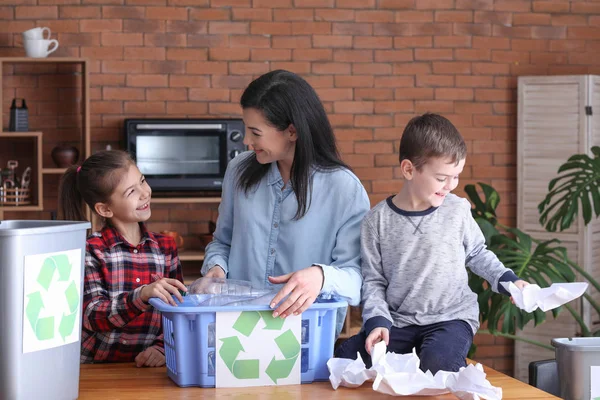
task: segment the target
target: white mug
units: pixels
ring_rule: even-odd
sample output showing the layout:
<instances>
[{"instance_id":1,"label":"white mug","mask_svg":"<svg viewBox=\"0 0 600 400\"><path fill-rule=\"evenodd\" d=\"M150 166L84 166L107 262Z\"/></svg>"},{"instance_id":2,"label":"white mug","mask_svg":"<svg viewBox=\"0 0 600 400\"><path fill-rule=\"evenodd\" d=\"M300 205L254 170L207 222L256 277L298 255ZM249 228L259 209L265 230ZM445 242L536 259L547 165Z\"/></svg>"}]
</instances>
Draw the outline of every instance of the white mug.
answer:
<instances>
[{"instance_id":1,"label":"white mug","mask_svg":"<svg viewBox=\"0 0 600 400\"><path fill-rule=\"evenodd\" d=\"M54 39L50 40L40 39L42 40L25 40L24 44L26 55L33 58L43 58L47 57L50 53L54 52L59 46L58 41ZM55 46L51 49L48 48L52 45L50 44L55 44Z\"/></svg>"},{"instance_id":2,"label":"white mug","mask_svg":"<svg viewBox=\"0 0 600 400\"><path fill-rule=\"evenodd\" d=\"M38 40L45 39L49 39L51 35L51 31L50 29L46 27L42 27L42 28L39 27L37 28L30 29L22 33L23 39L23 41L30 39L34 39ZM48 33L47 37L44 37L44 32L47 31Z\"/></svg>"}]
</instances>

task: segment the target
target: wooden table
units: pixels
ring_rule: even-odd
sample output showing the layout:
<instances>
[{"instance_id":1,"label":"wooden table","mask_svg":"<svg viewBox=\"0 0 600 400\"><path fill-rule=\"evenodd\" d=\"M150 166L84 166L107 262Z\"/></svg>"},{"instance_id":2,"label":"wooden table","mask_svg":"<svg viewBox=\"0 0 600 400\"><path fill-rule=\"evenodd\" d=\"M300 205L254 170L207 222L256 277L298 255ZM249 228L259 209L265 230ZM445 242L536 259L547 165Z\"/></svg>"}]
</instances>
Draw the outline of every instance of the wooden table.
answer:
<instances>
[{"instance_id":1,"label":"wooden table","mask_svg":"<svg viewBox=\"0 0 600 400\"><path fill-rule=\"evenodd\" d=\"M312 384L231 389L180 388L167 377L165 368L137 368L130 363L124 364L82 365L80 375L79 400L151 400L166 399L170 400L208 398L251 399L320 399L328 398L337 399L391 399L393 397L372 391L372 383L368 382L356 389L340 388L334 392L329 382L317 382ZM494 386L503 388L503 400L558 399L553 396L485 366L488 379ZM425 400L456 399L452 394L442 396L428 397L403 397L403 399Z\"/></svg>"}]
</instances>

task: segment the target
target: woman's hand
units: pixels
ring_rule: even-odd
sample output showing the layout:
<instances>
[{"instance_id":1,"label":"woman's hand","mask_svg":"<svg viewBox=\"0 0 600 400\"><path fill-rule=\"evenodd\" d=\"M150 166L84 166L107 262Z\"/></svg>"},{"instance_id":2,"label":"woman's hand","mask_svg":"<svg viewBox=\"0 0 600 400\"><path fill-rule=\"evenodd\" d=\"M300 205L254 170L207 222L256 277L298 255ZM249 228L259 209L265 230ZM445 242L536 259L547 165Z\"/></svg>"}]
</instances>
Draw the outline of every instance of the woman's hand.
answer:
<instances>
[{"instance_id":1,"label":"woman's hand","mask_svg":"<svg viewBox=\"0 0 600 400\"><path fill-rule=\"evenodd\" d=\"M224 278L227 276L226 275L224 271L219 265L215 265L208 271L204 277L217 278Z\"/></svg>"},{"instance_id":2,"label":"woman's hand","mask_svg":"<svg viewBox=\"0 0 600 400\"><path fill-rule=\"evenodd\" d=\"M271 283L276 284L286 283L273 299L271 303L271 308L275 307L279 302L289 294L289 297L273 312L273 317L280 316L284 318L290 315L298 315L310 307L319 295L324 281L324 277L322 268L318 266L312 266L301 270L281 276L268 278Z\"/></svg>"},{"instance_id":3,"label":"woman's hand","mask_svg":"<svg viewBox=\"0 0 600 400\"><path fill-rule=\"evenodd\" d=\"M226 283L226 275L223 269L218 265L214 265L216 266L211 267L207 273L201 278L195 281L190 287L191 293L194 294L221 294L221 286Z\"/></svg>"},{"instance_id":4,"label":"woman's hand","mask_svg":"<svg viewBox=\"0 0 600 400\"><path fill-rule=\"evenodd\" d=\"M137 367L159 367L165 365L165 357L163 353L154 347L148 347L143 351L136 356L135 361Z\"/></svg>"},{"instance_id":5,"label":"woman's hand","mask_svg":"<svg viewBox=\"0 0 600 400\"><path fill-rule=\"evenodd\" d=\"M389 330L386 328L380 327L372 330L368 336L365 342L365 348L368 354L371 355L371 351L374 345L382 341L383 340L388 347L389 343Z\"/></svg>"},{"instance_id":6,"label":"woman's hand","mask_svg":"<svg viewBox=\"0 0 600 400\"><path fill-rule=\"evenodd\" d=\"M188 290L183 283L176 279L170 278L162 278L152 283L143 287L140 294L141 300L147 303L150 298L155 297L159 298L164 302L176 307L177 305L171 296L175 295L179 302L184 302L179 290L186 292Z\"/></svg>"}]
</instances>

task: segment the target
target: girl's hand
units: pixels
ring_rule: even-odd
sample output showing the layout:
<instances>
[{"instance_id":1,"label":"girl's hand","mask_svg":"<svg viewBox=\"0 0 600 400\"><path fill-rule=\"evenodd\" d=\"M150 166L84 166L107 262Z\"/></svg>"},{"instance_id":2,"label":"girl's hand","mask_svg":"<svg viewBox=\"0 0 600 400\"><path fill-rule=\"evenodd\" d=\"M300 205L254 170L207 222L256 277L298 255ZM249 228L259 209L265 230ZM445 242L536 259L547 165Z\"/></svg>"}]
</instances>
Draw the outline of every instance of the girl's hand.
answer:
<instances>
[{"instance_id":1,"label":"girl's hand","mask_svg":"<svg viewBox=\"0 0 600 400\"><path fill-rule=\"evenodd\" d=\"M143 351L136 356L135 361L137 367L159 367L165 365L165 357L163 353L154 347L148 347Z\"/></svg>"},{"instance_id":2,"label":"girl's hand","mask_svg":"<svg viewBox=\"0 0 600 400\"><path fill-rule=\"evenodd\" d=\"M221 278L225 278L226 276L225 272L224 271L219 265L215 265L208 271L204 277Z\"/></svg>"},{"instance_id":3,"label":"girl's hand","mask_svg":"<svg viewBox=\"0 0 600 400\"><path fill-rule=\"evenodd\" d=\"M368 336L365 342L365 349L370 356L373 346L383 340L388 347L389 343L389 330L386 328L380 327L372 330Z\"/></svg>"},{"instance_id":4,"label":"girl's hand","mask_svg":"<svg viewBox=\"0 0 600 400\"><path fill-rule=\"evenodd\" d=\"M318 266L312 266L301 270L281 276L268 278L271 283L276 284L286 283L273 299L271 303L271 308L275 307L279 302L289 294L289 297L273 312L273 317L280 316L284 318L290 315L298 315L310 307L318 296L323 285L324 277L322 268Z\"/></svg>"},{"instance_id":5,"label":"girl's hand","mask_svg":"<svg viewBox=\"0 0 600 400\"><path fill-rule=\"evenodd\" d=\"M152 283L143 287L140 294L141 300L147 303L150 298L155 297L159 298L164 302L173 306L177 306L171 295L175 295L180 302L184 302L179 290L186 292L188 290L183 283L176 279L170 278L162 278Z\"/></svg>"}]
</instances>

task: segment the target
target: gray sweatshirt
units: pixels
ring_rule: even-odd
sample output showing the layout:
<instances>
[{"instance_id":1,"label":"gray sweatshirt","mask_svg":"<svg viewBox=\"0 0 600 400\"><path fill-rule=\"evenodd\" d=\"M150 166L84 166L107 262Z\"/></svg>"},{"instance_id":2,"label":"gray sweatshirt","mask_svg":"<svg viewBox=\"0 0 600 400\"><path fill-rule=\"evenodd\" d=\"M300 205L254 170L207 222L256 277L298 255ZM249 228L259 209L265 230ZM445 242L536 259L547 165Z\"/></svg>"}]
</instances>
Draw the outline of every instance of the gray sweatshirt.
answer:
<instances>
[{"instance_id":1,"label":"gray sweatshirt","mask_svg":"<svg viewBox=\"0 0 600 400\"><path fill-rule=\"evenodd\" d=\"M364 218L361 229L361 249L363 284L362 289L363 323L367 334L376 327L404 327L410 325L427 325L440 322L459 319L468 322L475 333L479 327L479 309L476 295L469 287L466 267L489 282L493 291L508 294L498 283L502 281L510 282L519 279L511 270L503 266L494 253L486 249L484 236L472 216L470 202L450 193L440 207L418 212L403 211L394 205L391 197L379 203Z\"/></svg>"}]
</instances>

